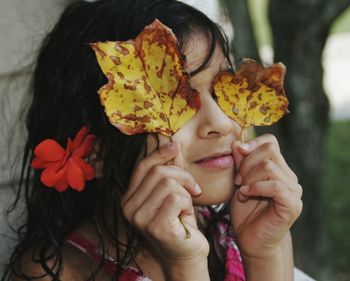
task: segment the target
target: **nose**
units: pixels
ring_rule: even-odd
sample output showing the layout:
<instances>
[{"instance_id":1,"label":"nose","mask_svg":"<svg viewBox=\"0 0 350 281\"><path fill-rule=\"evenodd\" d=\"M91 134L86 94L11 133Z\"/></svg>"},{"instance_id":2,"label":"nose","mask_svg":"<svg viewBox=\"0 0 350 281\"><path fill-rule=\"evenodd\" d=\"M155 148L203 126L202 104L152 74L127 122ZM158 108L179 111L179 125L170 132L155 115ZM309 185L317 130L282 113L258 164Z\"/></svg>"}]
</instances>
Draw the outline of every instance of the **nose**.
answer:
<instances>
[{"instance_id":1,"label":"nose","mask_svg":"<svg viewBox=\"0 0 350 281\"><path fill-rule=\"evenodd\" d=\"M227 135L234 132L235 137L238 138L241 132L241 128L236 122L231 119L223 112L214 99L210 96L202 97L201 102L201 107L198 113L199 113L200 120L198 128L198 133L199 137L203 138L207 138L223 136Z\"/></svg>"}]
</instances>

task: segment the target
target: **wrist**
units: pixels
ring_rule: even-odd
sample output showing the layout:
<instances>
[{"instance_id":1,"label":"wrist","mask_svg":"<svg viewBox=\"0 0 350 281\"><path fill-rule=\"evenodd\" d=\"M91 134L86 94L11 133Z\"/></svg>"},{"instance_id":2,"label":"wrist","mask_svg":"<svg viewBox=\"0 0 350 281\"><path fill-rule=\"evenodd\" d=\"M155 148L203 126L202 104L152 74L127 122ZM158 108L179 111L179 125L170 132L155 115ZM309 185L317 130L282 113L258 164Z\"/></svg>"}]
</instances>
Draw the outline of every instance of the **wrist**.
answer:
<instances>
[{"instance_id":1,"label":"wrist","mask_svg":"<svg viewBox=\"0 0 350 281\"><path fill-rule=\"evenodd\" d=\"M272 255L260 257L252 257L242 256L244 264L246 275L248 281L253 281L257 280L262 281L279 281L284 280L284 276L283 261L282 251L277 251Z\"/></svg>"},{"instance_id":2,"label":"wrist","mask_svg":"<svg viewBox=\"0 0 350 281\"><path fill-rule=\"evenodd\" d=\"M206 281L206 280L210 281L208 267L208 263L206 258L205 260L193 261L173 262L167 265L164 265L164 271L166 275L166 280L173 281L184 281L189 280L193 281L200 280Z\"/></svg>"}]
</instances>

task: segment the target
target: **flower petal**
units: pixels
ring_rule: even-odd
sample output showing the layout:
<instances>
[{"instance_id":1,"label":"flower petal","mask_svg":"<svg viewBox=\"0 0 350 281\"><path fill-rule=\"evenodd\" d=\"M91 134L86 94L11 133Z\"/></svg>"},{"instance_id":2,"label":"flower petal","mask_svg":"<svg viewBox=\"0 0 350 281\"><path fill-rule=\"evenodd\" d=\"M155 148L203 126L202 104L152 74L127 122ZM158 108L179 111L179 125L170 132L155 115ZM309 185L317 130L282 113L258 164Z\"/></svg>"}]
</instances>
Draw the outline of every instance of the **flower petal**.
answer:
<instances>
[{"instance_id":1,"label":"flower petal","mask_svg":"<svg viewBox=\"0 0 350 281\"><path fill-rule=\"evenodd\" d=\"M84 126L84 127L81 128L75 137L73 141L73 148L74 150L80 147L81 143L82 144L88 133L88 128Z\"/></svg>"},{"instance_id":2,"label":"flower petal","mask_svg":"<svg viewBox=\"0 0 350 281\"><path fill-rule=\"evenodd\" d=\"M73 152L75 156L77 156L83 158L87 157L91 152L93 148L94 142L96 137L93 135L88 135L78 148Z\"/></svg>"},{"instance_id":3,"label":"flower petal","mask_svg":"<svg viewBox=\"0 0 350 281\"><path fill-rule=\"evenodd\" d=\"M69 186L66 178L64 178L66 177L62 178L62 180L55 185L55 189L60 192L62 192L66 190L67 190L68 186Z\"/></svg>"},{"instance_id":4,"label":"flower petal","mask_svg":"<svg viewBox=\"0 0 350 281\"><path fill-rule=\"evenodd\" d=\"M34 150L34 152L35 156L39 158L43 161L58 161L64 157L65 153L64 149L55 141L51 139L47 139L38 144Z\"/></svg>"},{"instance_id":5,"label":"flower petal","mask_svg":"<svg viewBox=\"0 0 350 281\"><path fill-rule=\"evenodd\" d=\"M66 173L66 165L64 166L60 169L58 169L58 165L56 164L57 165L52 165L43 170L41 174L41 182L45 185L49 187L53 187L54 186L64 178Z\"/></svg>"},{"instance_id":6,"label":"flower petal","mask_svg":"<svg viewBox=\"0 0 350 281\"><path fill-rule=\"evenodd\" d=\"M53 164L53 162L42 161L40 158L36 157L32 159L31 165L33 169L42 169L47 167Z\"/></svg>"},{"instance_id":7,"label":"flower petal","mask_svg":"<svg viewBox=\"0 0 350 281\"><path fill-rule=\"evenodd\" d=\"M69 139L68 137L67 145L65 153L65 158L66 158L65 160L70 156L73 149L73 142L70 137Z\"/></svg>"},{"instance_id":8,"label":"flower petal","mask_svg":"<svg viewBox=\"0 0 350 281\"><path fill-rule=\"evenodd\" d=\"M82 170L79 165L75 162L73 158L70 158L67 163L67 180L69 185L74 189L78 191L82 191L84 189L85 185L85 181L84 174Z\"/></svg>"},{"instance_id":9,"label":"flower petal","mask_svg":"<svg viewBox=\"0 0 350 281\"><path fill-rule=\"evenodd\" d=\"M90 180L94 178L94 168L88 163L82 159L78 157L74 157L75 162L77 163L83 172L85 179Z\"/></svg>"}]
</instances>

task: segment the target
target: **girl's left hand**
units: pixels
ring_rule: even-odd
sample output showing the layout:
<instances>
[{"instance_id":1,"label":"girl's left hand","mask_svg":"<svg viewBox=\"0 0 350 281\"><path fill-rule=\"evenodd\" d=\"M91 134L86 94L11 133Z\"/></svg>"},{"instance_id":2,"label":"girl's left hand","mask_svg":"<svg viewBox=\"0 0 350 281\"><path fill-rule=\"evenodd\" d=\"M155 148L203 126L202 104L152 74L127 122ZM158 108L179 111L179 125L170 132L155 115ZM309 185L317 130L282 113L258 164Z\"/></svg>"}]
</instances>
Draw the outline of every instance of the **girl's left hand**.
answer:
<instances>
[{"instance_id":1,"label":"girl's left hand","mask_svg":"<svg viewBox=\"0 0 350 281\"><path fill-rule=\"evenodd\" d=\"M298 184L298 180L293 171L289 168L280 152L279 146L276 138L272 135L263 135L244 143L236 141L232 144L233 156L235 160L235 164L238 171L235 178L235 183L242 186L236 192L234 197L230 203L230 214L234 229L237 234L239 247L244 258L265 258L273 256L281 249L282 241L292 225L300 214L302 209L302 187Z\"/></svg>"}]
</instances>

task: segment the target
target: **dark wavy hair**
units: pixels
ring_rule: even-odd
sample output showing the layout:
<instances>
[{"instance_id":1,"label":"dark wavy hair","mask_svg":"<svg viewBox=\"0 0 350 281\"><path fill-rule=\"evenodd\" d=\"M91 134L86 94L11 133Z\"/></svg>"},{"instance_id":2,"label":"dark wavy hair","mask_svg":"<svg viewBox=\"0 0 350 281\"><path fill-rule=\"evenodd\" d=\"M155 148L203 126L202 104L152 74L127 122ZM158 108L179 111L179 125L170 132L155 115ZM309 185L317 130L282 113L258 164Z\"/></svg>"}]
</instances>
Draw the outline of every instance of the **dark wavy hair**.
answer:
<instances>
[{"instance_id":1,"label":"dark wavy hair","mask_svg":"<svg viewBox=\"0 0 350 281\"><path fill-rule=\"evenodd\" d=\"M99 101L97 90L107 82L88 43L109 40L127 40L135 37L156 18L171 28L176 35L181 49L195 32L201 32L211 40L211 46L205 60L192 74L196 74L206 67L210 61L218 44L230 63L227 40L219 27L201 12L186 4L173 0L102 0L92 2L78 1L69 6L63 13L55 27L44 41L37 60L32 83L32 101L26 117L26 124L28 135L23 157L20 180L15 201L8 212L12 212L24 198L26 209L26 221L17 229L18 241L1 280L10 280L12 275L16 275L26 280L34 280L44 276L29 276L21 265L24 255L30 252L33 262L40 264L44 272L54 280L59 280L63 267L63 263L61 250L66 236L85 221L93 222L100 236L100 244L107 238L115 244L117 258L120 265L125 267L132 260L143 241L137 231L123 218L121 208L119 203L127 187L135 162L146 146L146 134L128 136L121 133L110 124ZM44 139L52 138L65 147L68 137L73 137L82 126L88 126L91 133L97 136L100 148L98 155L103 164L103 178L88 181L83 192L77 192L71 189L64 192L58 192L43 186L40 180L40 171L31 169L30 163L33 156L33 148ZM214 214L213 219L207 228L206 235L211 244L209 259L210 280L223 280L225 271L224 265L214 250L213 230L216 223L224 217L225 209L219 212L211 208ZM118 240L119 225L124 225L127 232L127 245L122 245ZM92 274L89 280L93 280L101 267L101 263ZM119 272L114 273L113 280L118 280ZM51 266L49 260L56 260ZM112 218L107 220L107 213Z\"/></svg>"}]
</instances>

